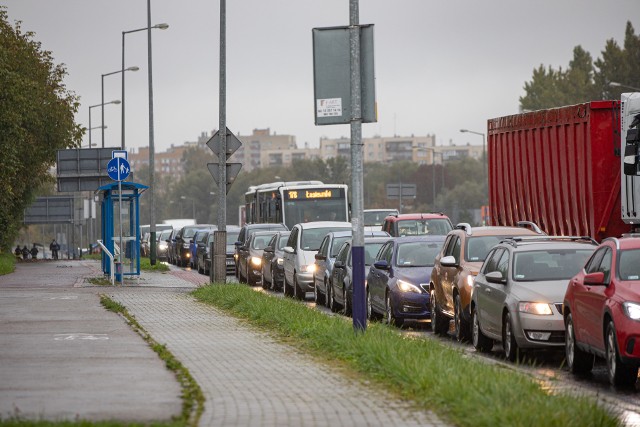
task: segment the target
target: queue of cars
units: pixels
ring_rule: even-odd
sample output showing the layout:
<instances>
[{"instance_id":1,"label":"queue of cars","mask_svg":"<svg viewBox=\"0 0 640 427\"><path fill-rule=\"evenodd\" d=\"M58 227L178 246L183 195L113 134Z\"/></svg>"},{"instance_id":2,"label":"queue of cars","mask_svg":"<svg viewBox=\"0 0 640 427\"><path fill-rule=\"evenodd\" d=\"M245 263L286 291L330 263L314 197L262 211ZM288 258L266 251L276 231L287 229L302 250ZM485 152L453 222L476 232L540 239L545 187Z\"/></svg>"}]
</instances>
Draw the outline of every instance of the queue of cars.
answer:
<instances>
[{"instance_id":1,"label":"queue of cars","mask_svg":"<svg viewBox=\"0 0 640 427\"><path fill-rule=\"evenodd\" d=\"M388 324L401 326L408 320L430 319L433 333L444 335L451 333L460 341L469 341L480 352L491 351L498 342L507 360L520 360L526 351L540 348L564 350L568 369L577 376L591 372L596 356L605 359L610 382L616 386L632 386L636 382L640 365L640 234L606 239L599 244L586 236L546 236L534 222L520 222L514 227L476 227L463 223L453 227L445 214L396 214L386 216L380 231L365 235L366 293L367 318L371 320L383 319ZM240 281L270 289L303 300L312 291L315 302L346 315L351 315L353 301L350 222L325 222L296 223L289 231L283 224L250 224L227 231L228 272L234 270ZM214 229L200 225L191 233L184 230L163 231L158 238L158 252L177 263L189 257L180 251L189 235L207 234L198 244L194 265L205 274L211 266L209 250Z\"/></svg>"}]
</instances>

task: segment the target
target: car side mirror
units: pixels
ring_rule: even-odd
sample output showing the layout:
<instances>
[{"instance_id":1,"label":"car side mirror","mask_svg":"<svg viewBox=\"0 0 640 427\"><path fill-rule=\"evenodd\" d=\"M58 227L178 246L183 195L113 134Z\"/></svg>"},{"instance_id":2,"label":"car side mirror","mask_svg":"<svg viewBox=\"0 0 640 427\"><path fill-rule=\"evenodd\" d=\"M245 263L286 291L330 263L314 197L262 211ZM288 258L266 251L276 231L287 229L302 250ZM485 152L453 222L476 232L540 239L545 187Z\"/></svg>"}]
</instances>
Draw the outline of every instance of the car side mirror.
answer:
<instances>
[{"instance_id":1,"label":"car side mirror","mask_svg":"<svg viewBox=\"0 0 640 427\"><path fill-rule=\"evenodd\" d=\"M326 258L324 255L318 253L316 254L315 255L315 259L319 261L323 261L327 259Z\"/></svg>"},{"instance_id":2,"label":"car side mirror","mask_svg":"<svg viewBox=\"0 0 640 427\"><path fill-rule=\"evenodd\" d=\"M273 253L274 251L273 247L269 246L268 246L263 249L263 252L268 253Z\"/></svg>"},{"instance_id":3,"label":"car side mirror","mask_svg":"<svg viewBox=\"0 0 640 427\"><path fill-rule=\"evenodd\" d=\"M458 266L458 264L453 256L446 256L440 259L440 263L442 266L449 267L454 267Z\"/></svg>"},{"instance_id":4,"label":"car side mirror","mask_svg":"<svg viewBox=\"0 0 640 427\"><path fill-rule=\"evenodd\" d=\"M494 271L485 275L486 280L491 283L504 284L506 283L506 281L503 277L502 273L499 271Z\"/></svg>"},{"instance_id":5,"label":"car side mirror","mask_svg":"<svg viewBox=\"0 0 640 427\"><path fill-rule=\"evenodd\" d=\"M388 264L386 260L380 260L375 262L374 263L374 267L381 270L388 270L390 269L390 265Z\"/></svg>"},{"instance_id":6,"label":"car side mirror","mask_svg":"<svg viewBox=\"0 0 640 427\"><path fill-rule=\"evenodd\" d=\"M243 242L239 241L237 241L233 244L236 246L242 246Z\"/></svg>"},{"instance_id":7,"label":"car side mirror","mask_svg":"<svg viewBox=\"0 0 640 427\"><path fill-rule=\"evenodd\" d=\"M335 261L334 266L334 268L342 269L346 266L345 265L343 261Z\"/></svg>"},{"instance_id":8,"label":"car side mirror","mask_svg":"<svg viewBox=\"0 0 640 427\"><path fill-rule=\"evenodd\" d=\"M584 284L587 285L605 285L605 276L603 272L593 272L595 273L590 273L585 275L584 278Z\"/></svg>"},{"instance_id":9,"label":"car side mirror","mask_svg":"<svg viewBox=\"0 0 640 427\"><path fill-rule=\"evenodd\" d=\"M290 254L294 254L295 252L293 248L289 246L285 246L283 249L284 252Z\"/></svg>"}]
</instances>

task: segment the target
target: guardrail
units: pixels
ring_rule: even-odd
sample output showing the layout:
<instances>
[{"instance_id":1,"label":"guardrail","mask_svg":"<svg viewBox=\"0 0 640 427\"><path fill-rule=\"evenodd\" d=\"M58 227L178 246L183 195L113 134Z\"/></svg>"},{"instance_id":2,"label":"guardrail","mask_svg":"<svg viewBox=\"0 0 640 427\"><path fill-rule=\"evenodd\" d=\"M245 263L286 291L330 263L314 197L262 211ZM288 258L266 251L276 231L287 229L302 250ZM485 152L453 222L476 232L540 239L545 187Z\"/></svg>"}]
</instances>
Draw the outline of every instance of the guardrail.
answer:
<instances>
[{"instance_id":1,"label":"guardrail","mask_svg":"<svg viewBox=\"0 0 640 427\"><path fill-rule=\"evenodd\" d=\"M109 251L103 243L102 240L97 240L97 242L100 246L101 248L104 252L109 257L110 261L110 275L111 283L113 286L115 282L114 275L114 270L115 266L114 261L114 255L109 252Z\"/></svg>"}]
</instances>

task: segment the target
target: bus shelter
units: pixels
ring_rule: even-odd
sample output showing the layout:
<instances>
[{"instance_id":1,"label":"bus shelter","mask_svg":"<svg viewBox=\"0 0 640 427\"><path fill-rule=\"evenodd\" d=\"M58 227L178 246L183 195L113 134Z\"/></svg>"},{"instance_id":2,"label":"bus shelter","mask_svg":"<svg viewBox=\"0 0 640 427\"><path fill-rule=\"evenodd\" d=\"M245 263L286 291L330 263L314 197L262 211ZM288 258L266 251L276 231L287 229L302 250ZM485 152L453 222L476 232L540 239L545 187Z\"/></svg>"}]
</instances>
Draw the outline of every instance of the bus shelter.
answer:
<instances>
[{"instance_id":1,"label":"bus shelter","mask_svg":"<svg viewBox=\"0 0 640 427\"><path fill-rule=\"evenodd\" d=\"M120 195L118 181L99 187L96 191L101 203L102 226L101 231L102 243L106 249L113 257L115 271L112 272L112 264L109 255L103 251L102 256L102 269L104 274L110 275L115 274L116 281L122 281L122 276L140 276L140 251L139 202L141 194L150 187L134 182L121 182L122 195ZM122 229L122 237L119 235Z\"/></svg>"}]
</instances>

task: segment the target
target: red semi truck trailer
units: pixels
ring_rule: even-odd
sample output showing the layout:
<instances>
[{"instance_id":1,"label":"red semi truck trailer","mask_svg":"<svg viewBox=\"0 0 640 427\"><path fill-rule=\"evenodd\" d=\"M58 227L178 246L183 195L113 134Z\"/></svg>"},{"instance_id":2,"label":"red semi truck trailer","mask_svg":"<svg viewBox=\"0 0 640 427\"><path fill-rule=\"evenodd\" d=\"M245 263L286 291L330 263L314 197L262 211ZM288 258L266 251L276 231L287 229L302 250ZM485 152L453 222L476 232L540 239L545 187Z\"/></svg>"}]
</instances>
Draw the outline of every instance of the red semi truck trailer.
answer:
<instances>
[{"instance_id":1,"label":"red semi truck trailer","mask_svg":"<svg viewBox=\"0 0 640 427\"><path fill-rule=\"evenodd\" d=\"M490 225L512 225L521 220L534 221L549 235L589 236L597 240L630 232L633 226L624 222L622 216L621 184L625 176L621 174L621 101L595 101L582 104L513 115L488 120L489 220Z\"/></svg>"}]
</instances>

